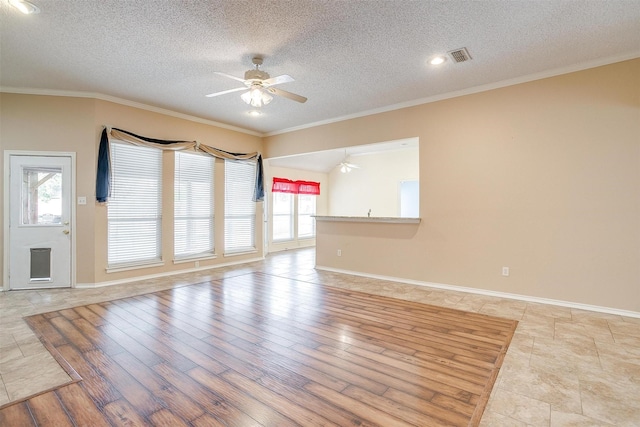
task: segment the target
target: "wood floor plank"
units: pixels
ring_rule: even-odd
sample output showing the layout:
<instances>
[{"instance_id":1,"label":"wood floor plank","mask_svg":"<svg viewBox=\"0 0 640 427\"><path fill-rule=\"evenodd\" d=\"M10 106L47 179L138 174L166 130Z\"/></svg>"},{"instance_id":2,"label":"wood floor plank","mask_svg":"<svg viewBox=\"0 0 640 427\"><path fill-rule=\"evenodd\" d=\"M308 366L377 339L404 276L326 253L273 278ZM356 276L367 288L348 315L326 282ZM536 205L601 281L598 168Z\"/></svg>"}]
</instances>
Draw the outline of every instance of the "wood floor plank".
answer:
<instances>
[{"instance_id":1,"label":"wood floor plank","mask_svg":"<svg viewBox=\"0 0 640 427\"><path fill-rule=\"evenodd\" d=\"M118 364L150 392L159 403L184 420L190 421L203 415L205 411L198 404L178 389L174 387L159 376L155 372L139 361L129 353L121 353L116 355L112 356L114 361Z\"/></svg>"},{"instance_id":2,"label":"wood floor plank","mask_svg":"<svg viewBox=\"0 0 640 427\"><path fill-rule=\"evenodd\" d=\"M56 393L63 404L66 411L76 426L106 427L111 426L101 411L96 405L95 401L90 398L80 384L76 383L57 389Z\"/></svg>"},{"instance_id":3,"label":"wood floor plank","mask_svg":"<svg viewBox=\"0 0 640 427\"><path fill-rule=\"evenodd\" d=\"M36 422L32 416L28 406L26 402L20 402L4 407L0 412L0 426L19 426L23 427L36 426Z\"/></svg>"},{"instance_id":4,"label":"wood floor plank","mask_svg":"<svg viewBox=\"0 0 640 427\"><path fill-rule=\"evenodd\" d=\"M246 426L259 425L259 423L233 405L226 401L213 390L204 387L191 377L184 373L180 372L165 364L159 364L153 368L161 376L175 387L181 390L192 399L197 402L211 414L211 417L207 417L206 414L191 422L203 424L207 419L223 420L225 426L240 427Z\"/></svg>"},{"instance_id":5,"label":"wood floor plank","mask_svg":"<svg viewBox=\"0 0 640 427\"><path fill-rule=\"evenodd\" d=\"M393 400L383 396L374 395L364 390L354 386L351 386L342 393L361 402L374 407L387 413L391 413L400 419L413 425L424 426L466 426L468 422L467 417L455 414L448 411L443 411L442 418L436 418L434 415L436 405L431 405L429 411L425 411L428 402L421 406L419 410L415 410L409 407L403 402Z\"/></svg>"},{"instance_id":6,"label":"wood floor plank","mask_svg":"<svg viewBox=\"0 0 640 427\"><path fill-rule=\"evenodd\" d=\"M149 424L145 417L144 417L136 411L135 407L131 406L127 401L119 400L106 405L103 409L105 414L110 420L113 425L118 426L129 426L133 427L142 426L146 426Z\"/></svg>"},{"instance_id":7,"label":"wood floor plank","mask_svg":"<svg viewBox=\"0 0 640 427\"><path fill-rule=\"evenodd\" d=\"M29 400L28 404L35 419L37 425L44 427L72 427L73 423L69 418L55 392L51 391L46 393L41 394Z\"/></svg>"},{"instance_id":8,"label":"wood floor plank","mask_svg":"<svg viewBox=\"0 0 640 427\"><path fill-rule=\"evenodd\" d=\"M159 427L164 427L168 426L175 427L189 427L189 424L185 423L184 420L174 414L170 410L162 409L154 413L149 416L152 425Z\"/></svg>"},{"instance_id":9,"label":"wood floor plank","mask_svg":"<svg viewBox=\"0 0 640 427\"><path fill-rule=\"evenodd\" d=\"M153 394L122 368L114 362L106 355L98 350L93 350L85 353L85 357L102 376L108 382L135 408L145 417L159 410L162 406L157 400ZM116 404L115 407L120 407Z\"/></svg>"},{"instance_id":10,"label":"wood floor plank","mask_svg":"<svg viewBox=\"0 0 640 427\"><path fill-rule=\"evenodd\" d=\"M294 263L263 272L246 269L231 271L218 280L201 282L128 298L102 302L29 317L27 322L67 369L75 369L81 381L0 409L0 425L92 425L259 426L328 425L361 427L390 426L477 426L517 323L504 319L353 291L278 276L273 272L295 270ZM298 277L318 278L312 265L301 268Z\"/></svg>"},{"instance_id":11,"label":"wood floor plank","mask_svg":"<svg viewBox=\"0 0 640 427\"><path fill-rule=\"evenodd\" d=\"M347 409L359 417L377 425L388 427L404 427L413 425L375 407L348 396L342 393L338 393L332 390L315 383L311 383L305 386L305 389L319 398L339 407Z\"/></svg>"},{"instance_id":12,"label":"wood floor plank","mask_svg":"<svg viewBox=\"0 0 640 427\"><path fill-rule=\"evenodd\" d=\"M203 369L198 367L191 370L188 374L194 379L206 387L212 390L216 390L226 401L231 402L252 418L264 425L285 426L296 425L294 421L284 416L276 409L262 403L226 381L220 377L214 375Z\"/></svg>"},{"instance_id":13,"label":"wood floor plank","mask_svg":"<svg viewBox=\"0 0 640 427\"><path fill-rule=\"evenodd\" d=\"M298 423L307 426L339 426L335 424L319 414L299 405L262 385L259 381L253 381L231 370L221 374L225 380L256 400L268 406L272 406L285 413Z\"/></svg>"}]
</instances>

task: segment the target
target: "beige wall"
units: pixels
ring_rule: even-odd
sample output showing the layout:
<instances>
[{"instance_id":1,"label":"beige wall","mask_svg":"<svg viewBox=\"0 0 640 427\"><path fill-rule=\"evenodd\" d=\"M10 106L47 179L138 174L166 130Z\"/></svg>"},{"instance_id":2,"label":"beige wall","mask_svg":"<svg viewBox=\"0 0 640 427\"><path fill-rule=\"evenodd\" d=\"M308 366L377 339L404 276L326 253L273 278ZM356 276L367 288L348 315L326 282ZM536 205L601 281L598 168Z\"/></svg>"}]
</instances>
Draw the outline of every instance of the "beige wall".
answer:
<instances>
[{"instance_id":1,"label":"beige wall","mask_svg":"<svg viewBox=\"0 0 640 427\"><path fill-rule=\"evenodd\" d=\"M9 150L76 152L76 196L90 196L95 193L95 168L97 148L94 126L95 103L93 99L12 94L0 93L0 137L2 151ZM87 205L76 206L77 266L76 278L78 282L91 282L96 268L93 248L95 244L94 227L94 205L89 197ZM0 212L1 221L4 225L4 213ZM0 256L0 266L4 258ZM2 184L0 191L5 191ZM0 168L4 168L3 161ZM4 200L3 193L0 200ZM2 175L4 179L4 169Z\"/></svg>"},{"instance_id":2,"label":"beige wall","mask_svg":"<svg viewBox=\"0 0 640 427\"><path fill-rule=\"evenodd\" d=\"M92 284L123 280L148 275L153 275L194 268L195 263L173 264L172 250L173 192L173 152L164 152L163 245L164 266L113 273L107 273L107 207L95 203L95 184L97 151L100 133L104 125L122 128L141 135L165 139L183 139L194 140L226 150L237 152L262 151L262 142L260 137L122 105L95 99L1 93L0 98L1 117L0 126L1 150L56 151L75 152L77 164L76 196L87 196L87 205L76 207L76 232L77 258L76 279L78 284ZM217 259L200 261L199 266L204 267L262 257L262 221L257 220L258 232L257 253L227 257L222 254L224 241L222 232L216 233ZM223 185L216 185L216 230L223 230ZM224 183L223 162L217 162L216 182ZM262 203L257 203L257 218L262 218ZM0 252L0 264L3 258Z\"/></svg>"},{"instance_id":3,"label":"beige wall","mask_svg":"<svg viewBox=\"0 0 640 427\"><path fill-rule=\"evenodd\" d=\"M287 168L270 166L268 159L265 163L265 178L266 196L268 208L268 220L267 233L268 251L272 252L311 246L315 246L315 239L297 239L287 242L273 242L272 221L270 217L272 194L271 190L274 177L284 178L292 180L303 180L316 182L320 182L320 194L316 199L316 215L326 215L328 211L328 175L324 173Z\"/></svg>"},{"instance_id":4,"label":"beige wall","mask_svg":"<svg viewBox=\"0 0 640 427\"><path fill-rule=\"evenodd\" d=\"M420 209L422 220L420 226L397 226L397 236L385 226L326 223L317 240L317 265L381 275L582 303L640 312L640 58L606 66L461 97L265 138L265 152L272 157L409 137L420 138ZM501 266L510 266L511 276L501 277ZM335 256L338 248L342 249L342 257Z\"/></svg>"},{"instance_id":5,"label":"beige wall","mask_svg":"<svg viewBox=\"0 0 640 427\"><path fill-rule=\"evenodd\" d=\"M359 168L352 170L348 173L342 173L339 168L334 168L329 175L329 215L336 216L366 216L371 208L371 216L380 217L400 217L400 181L414 181L419 179L419 148L408 148L403 150L396 150L349 157L348 162L356 164Z\"/></svg>"}]
</instances>

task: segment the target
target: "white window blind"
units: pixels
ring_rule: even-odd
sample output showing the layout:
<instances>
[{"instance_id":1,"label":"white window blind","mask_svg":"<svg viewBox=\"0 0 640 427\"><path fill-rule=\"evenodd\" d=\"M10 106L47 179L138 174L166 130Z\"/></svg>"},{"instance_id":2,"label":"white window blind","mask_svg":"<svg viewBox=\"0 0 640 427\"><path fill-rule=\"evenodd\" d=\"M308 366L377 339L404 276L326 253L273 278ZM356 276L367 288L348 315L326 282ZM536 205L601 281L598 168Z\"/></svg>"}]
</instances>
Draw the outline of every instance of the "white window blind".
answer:
<instances>
[{"instance_id":1,"label":"white window blind","mask_svg":"<svg viewBox=\"0 0 640 427\"><path fill-rule=\"evenodd\" d=\"M214 167L215 161L213 157L178 151L175 155L174 198L174 255L176 259L185 258L191 258L214 254Z\"/></svg>"},{"instance_id":2,"label":"white window blind","mask_svg":"<svg viewBox=\"0 0 640 427\"><path fill-rule=\"evenodd\" d=\"M273 220L273 241L283 241L292 240L294 236L293 227L294 229L294 206L293 202L294 198L293 194L290 193L272 192L273 198L272 214Z\"/></svg>"},{"instance_id":3,"label":"white window blind","mask_svg":"<svg viewBox=\"0 0 640 427\"><path fill-rule=\"evenodd\" d=\"M253 197L255 182L256 164L251 162L225 160L225 253L243 252L255 250L255 203Z\"/></svg>"},{"instance_id":4,"label":"white window blind","mask_svg":"<svg viewBox=\"0 0 640 427\"><path fill-rule=\"evenodd\" d=\"M298 197L298 238L310 238L315 237L315 220L313 216L316 212L316 195L310 195L300 194Z\"/></svg>"},{"instance_id":5,"label":"white window blind","mask_svg":"<svg viewBox=\"0 0 640 427\"><path fill-rule=\"evenodd\" d=\"M112 193L108 203L108 267L155 263L161 260L162 157L161 150L121 143L111 142Z\"/></svg>"}]
</instances>

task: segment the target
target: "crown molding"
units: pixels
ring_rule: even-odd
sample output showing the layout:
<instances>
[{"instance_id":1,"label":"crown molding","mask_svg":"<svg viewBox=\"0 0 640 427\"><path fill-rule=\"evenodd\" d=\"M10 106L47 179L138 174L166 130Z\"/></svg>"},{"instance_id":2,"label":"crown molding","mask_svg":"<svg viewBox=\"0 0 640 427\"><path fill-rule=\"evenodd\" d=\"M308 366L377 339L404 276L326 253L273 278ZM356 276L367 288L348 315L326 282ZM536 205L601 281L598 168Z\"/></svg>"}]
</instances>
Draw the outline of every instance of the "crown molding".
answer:
<instances>
[{"instance_id":1,"label":"crown molding","mask_svg":"<svg viewBox=\"0 0 640 427\"><path fill-rule=\"evenodd\" d=\"M541 72L488 84L476 86L469 88L405 102L365 111L289 128L284 129L263 134L264 137L273 136L311 128L343 121L411 107L478 93L520 84L543 79L585 70L628 60L635 59L640 57L640 50L632 53L599 59L576 64L569 66Z\"/></svg>"},{"instance_id":2,"label":"crown molding","mask_svg":"<svg viewBox=\"0 0 640 427\"><path fill-rule=\"evenodd\" d=\"M144 110L174 117L199 123L218 127L263 138L263 133L258 132L194 116L138 102L112 96L99 93L74 91L67 91L31 88L0 87L0 92L9 93L48 96L72 97L81 98L88 98L101 100Z\"/></svg>"}]
</instances>

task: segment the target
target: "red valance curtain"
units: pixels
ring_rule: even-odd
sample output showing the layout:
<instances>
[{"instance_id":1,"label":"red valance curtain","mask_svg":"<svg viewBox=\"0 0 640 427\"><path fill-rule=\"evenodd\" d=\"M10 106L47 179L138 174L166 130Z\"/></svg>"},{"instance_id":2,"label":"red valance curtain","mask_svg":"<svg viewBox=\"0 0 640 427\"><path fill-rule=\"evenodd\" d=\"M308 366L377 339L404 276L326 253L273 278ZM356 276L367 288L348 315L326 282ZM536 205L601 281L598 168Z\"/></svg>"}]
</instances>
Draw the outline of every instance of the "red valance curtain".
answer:
<instances>
[{"instance_id":1,"label":"red valance curtain","mask_svg":"<svg viewBox=\"0 0 640 427\"><path fill-rule=\"evenodd\" d=\"M274 177L273 179L272 192L278 192L295 194L320 195L320 182L302 181L303 180L294 181L287 179Z\"/></svg>"},{"instance_id":2,"label":"red valance curtain","mask_svg":"<svg viewBox=\"0 0 640 427\"><path fill-rule=\"evenodd\" d=\"M287 179L274 177L273 179L272 192L277 192L297 194L298 192L298 185L293 181Z\"/></svg>"},{"instance_id":3,"label":"red valance curtain","mask_svg":"<svg viewBox=\"0 0 640 427\"><path fill-rule=\"evenodd\" d=\"M300 181L295 181L298 185L298 194L316 195L320 195L320 182Z\"/></svg>"}]
</instances>

